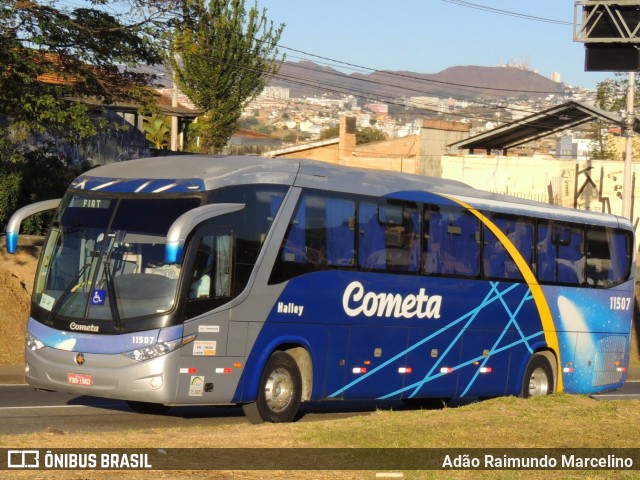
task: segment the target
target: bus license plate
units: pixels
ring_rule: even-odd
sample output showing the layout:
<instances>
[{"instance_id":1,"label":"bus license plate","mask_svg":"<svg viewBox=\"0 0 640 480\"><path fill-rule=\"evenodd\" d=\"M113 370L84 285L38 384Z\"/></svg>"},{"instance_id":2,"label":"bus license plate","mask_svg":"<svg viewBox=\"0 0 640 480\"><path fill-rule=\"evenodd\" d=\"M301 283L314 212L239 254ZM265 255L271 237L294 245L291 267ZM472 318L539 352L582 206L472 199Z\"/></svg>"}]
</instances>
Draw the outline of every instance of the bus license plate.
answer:
<instances>
[{"instance_id":1,"label":"bus license plate","mask_svg":"<svg viewBox=\"0 0 640 480\"><path fill-rule=\"evenodd\" d=\"M93 381L91 375L83 374L68 373L68 383L73 385L88 386L93 386Z\"/></svg>"}]
</instances>

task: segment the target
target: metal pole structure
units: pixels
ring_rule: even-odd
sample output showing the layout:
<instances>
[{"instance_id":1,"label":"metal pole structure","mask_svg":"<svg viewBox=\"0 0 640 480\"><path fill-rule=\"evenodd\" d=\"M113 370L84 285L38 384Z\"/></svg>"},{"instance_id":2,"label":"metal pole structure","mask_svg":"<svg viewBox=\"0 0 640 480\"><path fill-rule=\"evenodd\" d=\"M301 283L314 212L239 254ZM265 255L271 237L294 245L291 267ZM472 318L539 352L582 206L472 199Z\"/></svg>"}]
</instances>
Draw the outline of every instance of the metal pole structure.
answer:
<instances>
[{"instance_id":1,"label":"metal pole structure","mask_svg":"<svg viewBox=\"0 0 640 480\"><path fill-rule=\"evenodd\" d=\"M632 220L631 217L631 209L633 193L632 182L633 140L634 108L635 86L635 72L628 72L627 104L626 113L624 124L624 128L626 139L626 143L624 163L623 196L623 216Z\"/></svg>"},{"instance_id":2,"label":"metal pole structure","mask_svg":"<svg viewBox=\"0 0 640 480\"><path fill-rule=\"evenodd\" d=\"M171 117L171 126L170 143L170 147L171 151L178 151L178 118L175 111ZM176 75L174 70L172 77L172 107L178 107L178 88L176 80ZM178 61L178 57L179 56L175 55L176 64Z\"/></svg>"},{"instance_id":3,"label":"metal pole structure","mask_svg":"<svg viewBox=\"0 0 640 480\"><path fill-rule=\"evenodd\" d=\"M170 149L173 151L177 151L178 124L178 118L176 115L175 110L171 118L171 134ZM175 75L174 78L172 92L172 107L178 107L178 94L177 85L175 81Z\"/></svg>"}]
</instances>

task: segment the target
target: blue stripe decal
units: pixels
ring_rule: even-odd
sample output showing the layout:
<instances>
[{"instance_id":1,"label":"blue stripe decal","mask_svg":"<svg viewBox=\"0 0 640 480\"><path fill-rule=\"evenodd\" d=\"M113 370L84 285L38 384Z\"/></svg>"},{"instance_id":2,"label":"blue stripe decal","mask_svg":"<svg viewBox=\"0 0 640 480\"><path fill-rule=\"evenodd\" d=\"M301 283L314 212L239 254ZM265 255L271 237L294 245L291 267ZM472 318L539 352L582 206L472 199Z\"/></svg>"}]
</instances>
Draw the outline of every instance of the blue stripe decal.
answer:
<instances>
[{"instance_id":1,"label":"blue stripe decal","mask_svg":"<svg viewBox=\"0 0 640 480\"><path fill-rule=\"evenodd\" d=\"M523 343L543 335L542 331L532 334L520 340L511 343L495 350L492 350L492 354L496 354L505 351L520 345ZM378 398L379 399L383 399L392 398L393 396L403 392L416 386L418 382ZM459 369L473 364L483 359L488 360L482 356L478 356L456 366L454 369ZM424 383L441 377L447 374L438 372L434 375L429 376L424 379L422 383ZM471 387L471 383L465 390L465 393Z\"/></svg>"},{"instance_id":2,"label":"blue stripe decal","mask_svg":"<svg viewBox=\"0 0 640 480\"><path fill-rule=\"evenodd\" d=\"M80 176L70 187L90 191L100 191L116 193L177 193L200 192L205 190L204 182L200 179L145 179L147 178L132 179L104 178L85 176Z\"/></svg>"},{"instance_id":3,"label":"blue stripe decal","mask_svg":"<svg viewBox=\"0 0 640 480\"><path fill-rule=\"evenodd\" d=\"M445 326L398 353L386 361L329 395L330 398L338 396L377 372L385 368L405 355L451 329L451 328L465 321L464 326L422 380L380 397L380 399L389 398L396 394L414 389L410 397L415 396L424 385L430 381L440 377L445 374L438 372L433 374L448 353L457 343L462 335L477 318L483 318L480 314L483 309L497 301L501 303L508 315L509 320L505 326L501 334L494 344L491 354L492 355L523 344L530 350L529 340L544 335L544 331L538 331L526 337L517 322L516 317L525 304L533 300L530 289L526 290L514 312L510 311L503 297L517 288L522 284L510 284L500 292L500 282L490 282L491 289L480 304L476 307ZM515 325L520 339L506 346L497 347L503 339L507 330L511 325ZM480 357L465 361L452 368L456 370L479 361L487 362L487 358L480 356ZM475 375L465 389L466 393L476 379Z\"/></svg>"}]
</instances>

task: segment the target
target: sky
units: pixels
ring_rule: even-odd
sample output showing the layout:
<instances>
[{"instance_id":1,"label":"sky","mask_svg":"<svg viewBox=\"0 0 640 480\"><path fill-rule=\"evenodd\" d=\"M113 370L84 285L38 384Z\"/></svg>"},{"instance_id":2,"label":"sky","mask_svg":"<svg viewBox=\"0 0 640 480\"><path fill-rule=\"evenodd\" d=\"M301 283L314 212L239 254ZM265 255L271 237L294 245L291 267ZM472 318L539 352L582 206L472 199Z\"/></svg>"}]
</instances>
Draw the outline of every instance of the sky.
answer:
<instances>
[{"instance_id":1,"label":"sky","mask_svg":"<svg viewBox=\"0 0 640 480\"><path fill-rule=\"evenodd\" d=\"M409 71L420 73L437 73L449 67L466 65L489 66L513 62L525 64L548 79L554 71L560 73L562 82L578 87L595 88L598 82L614 77L614 72L584 72L584 44L573 40L574 0L469 0L257 0L259 8L266 8L268 18L278 25L284 23L285 27L279 43L289 61L309 60L350 73L358 70L344 63L380 70ZM510 14L503 14L482 8L502 10ZM248 7L253 0L247 0Z\"/></svg>"},{"instance_id":2,"label":"sky","mask_svg":"<svg viewBox=\"0 0 640 480\"><path fill-rule=\"evenodd\" d=\"M547 78L557 71L562 82L578 87L595 88L598 82L614 77L614 72L584 72L585 53L584 44L573 40L574 0L414 0L245 0L248 9L257 1L258 8L267 10L267 17L277 25L284 23L285 27L279 43L281 52L291 61L309 60L335 68L346 74L365 69L403 71L432 74L454 66L495 66L508 63L525 64ZM86 4L86 0L59 0L60 4L71 8Z\"/></svg>"}]
</instances>

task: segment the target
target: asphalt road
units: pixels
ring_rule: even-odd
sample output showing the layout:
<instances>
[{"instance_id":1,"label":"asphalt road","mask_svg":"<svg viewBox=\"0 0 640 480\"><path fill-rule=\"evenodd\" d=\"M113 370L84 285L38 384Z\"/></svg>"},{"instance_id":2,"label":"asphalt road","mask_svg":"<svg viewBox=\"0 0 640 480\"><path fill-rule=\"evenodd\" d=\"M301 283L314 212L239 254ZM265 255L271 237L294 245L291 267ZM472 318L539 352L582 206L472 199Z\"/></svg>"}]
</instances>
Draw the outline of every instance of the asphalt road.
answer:
<instances>
[{"instance_id":1,"label":"asphalt road","mask_svg":"<svg viewBox=\"0 0 640 480\"><path fill-rule=\"evenodd\" d=\"M175 407L162 415L149 415L135 413L122 401L52 392L37 391L23 384L0 385L0 434L18 434L42 432L54 433L59 432L90 431L94 432L115 431L127 429L200 426L248 423L240 408L232 406ZM401 403L391 402L382 403L370 402L320 402L303 404L301 422L328 418L343 418L349 416L367 414L379 408L410 408ZM598 400L640 400L640 381L630 381L620 391L591 396Z\"/></svg>"},{"instance_id":2,"label":"asphalt road","mask_svg":"<svg viewBox=\"0 0 640 480\"><path fill-rule=\"evenodd\" d=\"M200 406L174 407L162 415L139 414L132 411L124 401L115 400L55 392L36 391L27 385L16 384L14 385L0 385L0 435L45 432L54 433L59 432L90 431L94 432L115 431L126 429L201 426L249 423L239 406ZM390 402L317 402L302 405L300 422L311 421L320 418L342 418L350 416L368 414L379 408L391 408L398 409L409 408L404 403Z\"/></svg>"}]
</instances>

